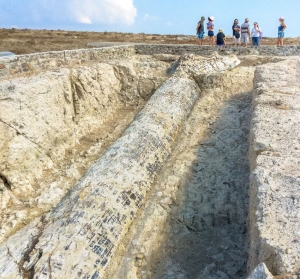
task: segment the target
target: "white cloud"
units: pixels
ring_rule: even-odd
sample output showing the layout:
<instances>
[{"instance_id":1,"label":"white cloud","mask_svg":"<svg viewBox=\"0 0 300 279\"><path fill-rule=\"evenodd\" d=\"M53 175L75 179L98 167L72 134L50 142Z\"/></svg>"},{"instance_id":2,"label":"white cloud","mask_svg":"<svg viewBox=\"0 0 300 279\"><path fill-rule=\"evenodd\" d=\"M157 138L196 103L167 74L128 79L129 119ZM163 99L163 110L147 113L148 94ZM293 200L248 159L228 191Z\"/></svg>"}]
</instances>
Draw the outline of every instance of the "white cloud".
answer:
<instances>
[{"instance_id":1,"label":"white cloud","mask_svg":"<svg viewBox=\"0 0 300 279\"><path fill-rule=\"evenodd\" d=\"M157 16L153 16L148 14L144 14L143 19L144 20L150 20L155 21L159 18Z\"/></svg>"},{"instance_id":2,"label":"white cloud","mask_svg":"<svg viewBox=\"0 0 300 279\"><path fill-rule=\"evenodd\" d=\"M137 10L132 0L57 0L28 0L30 8L31 16L37 21L51 20L56 22L63 21L70 21L87 24L96 24L100 23L109 24L119 24L132 25L134 22L137 14Z\"/></svg>"},{"instance_id":3,"label":"white cloud","mask_svg":"<svg viewBox=\"0 0 300 279\"><path fill-rule=\"evenodd\" d=\"M87 17L80 17L82 18L78 18L78 22L81 23L88 24L92 24L92 21Z\"/></svg>"},{"instance_id":4,"label":"white cloud","mask_svg":"<svg viewBox=\"0 0 300 279\"><path fill-rule=\"evenodd\" d=\"M119 24L133 25L137 12L132 0L84 0L86 1L78 0L70 0L68 6L71 13L71 17L75 19L76 21L81 22L82 18L90 19L90 22L97 23L116 24L121 23Z\"/></svg>"}]
</instances>

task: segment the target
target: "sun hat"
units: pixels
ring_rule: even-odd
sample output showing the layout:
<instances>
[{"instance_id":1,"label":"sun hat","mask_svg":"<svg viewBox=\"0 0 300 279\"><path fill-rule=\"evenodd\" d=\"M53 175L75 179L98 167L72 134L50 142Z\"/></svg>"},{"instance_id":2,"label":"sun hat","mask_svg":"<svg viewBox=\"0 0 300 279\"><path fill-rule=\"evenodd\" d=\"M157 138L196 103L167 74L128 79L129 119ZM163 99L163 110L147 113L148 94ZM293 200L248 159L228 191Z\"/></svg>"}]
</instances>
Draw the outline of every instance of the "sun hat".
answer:
<instances>
[{"instance_id":1,"label":"sun hat","mask_svg":"<svg viewBox=\"0 0 300 279\"><path fill-rule=\"evenodd\" d=\"M220 27L219 32L223 32L223 29L221 28Z\"/></svg>"},{"instance_id":2,"label":"sun hat","mask_svg":"<svg viewBox=\"0 0 300 279\"><path fill-rule=\"evenodd\" d=\"M214 16L212 16L208 17L209 20L213 21L214 20Z\"/></svg>"},{"instance_id":3,"label":"sun hat","mask_svg":"<svg viewBox=\"0 0 300 279\"><path fill-rule=\"evenodd\" d=\"M246 17L245 22L249 21L249 18L247 18Z\"/></svg>"},{"instance_id":4,"label":"sun hat","mask_svg":"<svg viewBox=\"0 0 300 279\"><path fill-rule=\"evenodd\" d=\"M284 17L280 17L279 20L284 20Z\"/></svg>"}]
</instances>

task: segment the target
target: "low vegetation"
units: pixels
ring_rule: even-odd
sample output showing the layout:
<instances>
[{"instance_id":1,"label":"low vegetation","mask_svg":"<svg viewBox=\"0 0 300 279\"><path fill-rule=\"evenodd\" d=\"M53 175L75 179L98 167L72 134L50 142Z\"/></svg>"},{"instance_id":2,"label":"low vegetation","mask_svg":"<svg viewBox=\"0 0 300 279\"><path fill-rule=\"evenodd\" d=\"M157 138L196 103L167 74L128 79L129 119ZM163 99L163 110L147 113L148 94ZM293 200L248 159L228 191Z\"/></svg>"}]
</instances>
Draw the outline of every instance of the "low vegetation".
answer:
<instances>
[{"instance_id":1,"label":"low vegetation","mask_svg":"<svg viewBox=\"0 0 300 279\"><path fill-rule=\"evenodd\" d=\"M87 44L93 42L131 42L140 43L163 44L194 44L198 42L196 36L186 35L165 35L140 33L136 34L132 33L108 32L83 32L75 31L53 30L36 30L11 28L13 29L0 29L0 51L10 51L16 54L25 54L39 52L55 51L73 49L88 48ZM264 38L261 42L262 45L276 45L276 38ZM285 44L299 44L299 38L285 38ZM208 39L206 36L203 43L208 45ZM228 44L231 44L231 40L227 40Z\"/></svg>"}]
</instances>

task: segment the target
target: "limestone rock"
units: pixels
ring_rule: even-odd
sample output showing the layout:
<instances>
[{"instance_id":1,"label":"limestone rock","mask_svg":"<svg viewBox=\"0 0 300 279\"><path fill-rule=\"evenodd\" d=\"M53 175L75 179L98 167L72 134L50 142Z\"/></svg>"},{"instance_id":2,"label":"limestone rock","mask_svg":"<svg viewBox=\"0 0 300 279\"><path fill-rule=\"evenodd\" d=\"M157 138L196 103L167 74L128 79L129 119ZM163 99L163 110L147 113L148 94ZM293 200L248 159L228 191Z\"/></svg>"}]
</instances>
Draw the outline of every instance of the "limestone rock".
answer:
<instances>
[{"instance_id":1,"label":"limestone rock","mask_svg":"<svg viewBox=\"0 0 300 279\"><path fill-rule=\"evenodd\" d=\"M4 241L10 234L27 224L30 220L55 206L63 196L84 173L88 167L97 157L90 158L84 149L89 143L85 140L97 133L98 143L101 138L110 138L110 134L104 134L104 126L118 116L123 108L129 111L137 111L140 107L167 78L167 68L170 64L157 61L149 56L142 59L134 59L127 61L109 61L109 63L100 63L55 71L22 78L16 78L9 81L5 80L0 82L0 101L1 105L0 118L0 182L5 181L0 197L2 211L0 221L0 243ZM25 218L21 219L16 217L17 211L26 211ZM99 143L96 152L103 153Z\"/></svg>"},{"instance_id":2,"label":"limestone rock","mask_svg":"<svg viewBox=\"0 0 300 279\"><path fill-rule=\"evenodd\" d=\"M260 263L252 272L250 276L247 277L247 279L272 279L274 278L272 274L270 273L268 269L264 263Z\"/></svg>"},{"instance_id":3,"label":"limestone rock","mask_svg":"<svg viewBox=\"0 0 300 279\"><path fill-rule=\"evenodd\" d=\"M64 278L71 277L80 272L98 278L114 253L115 248L135 216L138 209L143 205L145 197L161 168L164 161L168 158L172 144L180 127L180 123L189 112L199 94L197 87L192 81L183 79L179 80L174 78L167 81L155 94L144 109L125 133L86 174L86 175L47 217L43 230L40 230L40 237L35 240L39 242L35 249L43 251L41 257L35 266L35 278L41 278L45 273L54 278ZM12 247L16 242L9 242L0 248L3 253L8 249L14 251L14 261L8 258L0 260L0 266L8 266L12 268L1 269L0 273L8 278L20 278L18 266L12 262L22 263L23 257L17 249ZM27 233L26 227L21 233L23 235ZM47 268L49 260L52 268Z\"/></svg>"},{"instance_id":4,"label":"limestone rock","mask_svg":"<svg viewBox=\"0 0 300 279\"><path fill-rule=\"evenodd\" d=\"M290 274L296 276L300 271L300 240L299 236L300 224L298 204L300 200L300 181L299 176L300 154L300 144L299 139L300 123L299 102L300 98L299 89L299 79L300 75L299 58L295 58L272 64L268 64L257 68L254 82L253 113L250 136L250 164L252 172L250 179L250 242L249 265L251 269L261 262L265 262L273 274Z\"/></svg>"},{"instance_id":5,"label":"limestone rock","mask_svg":"<svg viewBox=\"0 0 300 279\"><path fill-rule=\"evenodd\" d=\"M186 54L181 56L178 61L174 66L175 70L174 76L189 76L197 78L197 75L202 74L200 75L207 74L212 74L218 72L218 73L235 68L241 62L235 55L225 56L221 56L217 53L215 53L210 57L208 58L191 54Z\"/></svg>"},{"instance_id":6,"label":"limestone rock","mask_svg":"<svg viewBox=\"0 0 300 279\"><path fill-rule=\"evenodd\" d=\"M154 94L132 124L125 132L88 171L56 207L50 213L26 227L0 246L0 274L6 278L22 278L34 269L34 278L71 278L75 276L98 278L102 277L106 267L113 256L118 245L140 209L146 201L147 194L150 190L164 163L170 155L172 146L181 128L182 121L187 117L200 93L196 83L192 79L175 76L167 80ZM95 84L84 76L82 83L75 85L78 96L84 92L89 92L89 86ZM18 238L23 242L18 244Z\"/></svg>"}]
</instances>

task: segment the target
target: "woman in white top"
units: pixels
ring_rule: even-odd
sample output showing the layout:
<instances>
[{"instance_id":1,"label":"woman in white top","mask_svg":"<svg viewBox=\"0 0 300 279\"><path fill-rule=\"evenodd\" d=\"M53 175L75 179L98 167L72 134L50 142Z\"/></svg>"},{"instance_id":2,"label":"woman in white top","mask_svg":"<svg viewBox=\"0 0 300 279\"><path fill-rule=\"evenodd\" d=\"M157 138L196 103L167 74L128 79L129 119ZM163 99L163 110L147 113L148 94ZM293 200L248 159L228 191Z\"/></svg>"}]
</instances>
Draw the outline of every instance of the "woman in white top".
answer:
<instances>
[{"instance_id":1,"label":"woman in white top","mask_svg":"<svg viewBox=\"0 0 300 279\"><path fill-rule=\"evenodd\" d=\"M255 46L259 46L260 44L260 35L261 31L259 27L257 22L254 22L254 28L253 28L251 33L252 41L252 45Z\"/></svg>"}]
</instances>

